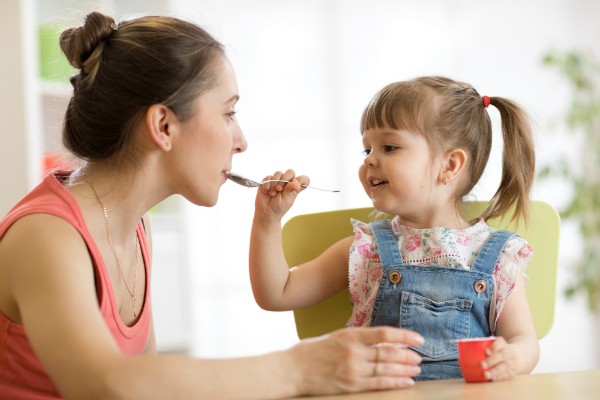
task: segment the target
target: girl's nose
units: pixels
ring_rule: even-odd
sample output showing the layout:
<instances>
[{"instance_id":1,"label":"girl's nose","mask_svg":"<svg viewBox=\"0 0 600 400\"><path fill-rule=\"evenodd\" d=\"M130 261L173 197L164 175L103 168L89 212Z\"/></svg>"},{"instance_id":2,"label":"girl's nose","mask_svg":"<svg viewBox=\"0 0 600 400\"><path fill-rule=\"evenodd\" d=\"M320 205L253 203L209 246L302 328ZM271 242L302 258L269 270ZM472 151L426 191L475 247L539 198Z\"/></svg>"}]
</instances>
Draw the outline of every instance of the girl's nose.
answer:
<instances>
[{"instance_id":1,"label":"girl's nose","mask_svg":"<svg viewBox=\"0 0 600 400\"><path fill-rule=\"evenodd\" d=\"M368 166L372 166L376 164L376 159L372 152L371 151L364 159L364 165Z\"/></svg>"}]
</instances>

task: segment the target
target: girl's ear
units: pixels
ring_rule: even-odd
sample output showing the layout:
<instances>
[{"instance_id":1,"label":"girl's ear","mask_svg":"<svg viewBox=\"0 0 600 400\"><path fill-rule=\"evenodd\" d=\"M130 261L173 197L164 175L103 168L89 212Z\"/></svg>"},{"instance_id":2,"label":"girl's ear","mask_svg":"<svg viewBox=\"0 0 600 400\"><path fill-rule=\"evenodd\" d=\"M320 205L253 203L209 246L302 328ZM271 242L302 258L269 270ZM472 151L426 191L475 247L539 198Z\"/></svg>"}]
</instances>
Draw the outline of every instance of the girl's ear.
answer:
<instances>
[{"instance_id":1,"label":"girl's ear","mask_svg":"<svg viewBox=\"0 0 600 400\"><path fill-rule=\"evenodd\" d=\"M442 169L441 167L439 179L444 185L458 177L463 170L468 160L468 156L465 151L459 148L451 150L447 152L445 157L443 160Z\"/></svg>"},{"instance_id":2,"label":"girl's ear","mask_svg":"<svg viewBox=\"0 0 600 400\"><path fill-rule=\"evenodd\" d=\"M174 131L178 121L171 109L164 105L160 104L151 105L146 113L146 124L148 128L150 138L154 144L164 151L170 151L172 144Z\"/></svg>"}]
</instances>

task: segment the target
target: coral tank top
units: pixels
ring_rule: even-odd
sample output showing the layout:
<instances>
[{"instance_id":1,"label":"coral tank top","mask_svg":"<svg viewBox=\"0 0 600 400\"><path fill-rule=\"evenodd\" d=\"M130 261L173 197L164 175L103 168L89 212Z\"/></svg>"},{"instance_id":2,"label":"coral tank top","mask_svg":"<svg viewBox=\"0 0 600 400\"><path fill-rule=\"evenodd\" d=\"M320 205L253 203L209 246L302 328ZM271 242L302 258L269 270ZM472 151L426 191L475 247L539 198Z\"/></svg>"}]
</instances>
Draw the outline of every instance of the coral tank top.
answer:
<instances>
[{"instance_id":1,"label":"coral tank top","mask_svg":"<svg viewBox=\"0 0 600 400\"><path fill-rule=\"evenodd\" d=\"M144 352L150 332L151 313L149 295L150 263L148 247L143 224L138 225L137 231L146 273L146 288L143 308L137 321L132 326L128 326L121 320L106 267L98 250L87 228L77 201L62 184L69 177L70 172L58 171L46 176L44 180L11 209L0 222L0 240L13 223L24 216L36 213L50 214L62 218L76 228L85 241L93 261L93 266L96 279L96 289L100 311L116 342L123 353L129 355L138 355ZM21 399L34 400L61 399L60 395L36 356L28 340L26 331L24 326L12 322L0 312L0 399Z\"/></svg>"}]
</instances>

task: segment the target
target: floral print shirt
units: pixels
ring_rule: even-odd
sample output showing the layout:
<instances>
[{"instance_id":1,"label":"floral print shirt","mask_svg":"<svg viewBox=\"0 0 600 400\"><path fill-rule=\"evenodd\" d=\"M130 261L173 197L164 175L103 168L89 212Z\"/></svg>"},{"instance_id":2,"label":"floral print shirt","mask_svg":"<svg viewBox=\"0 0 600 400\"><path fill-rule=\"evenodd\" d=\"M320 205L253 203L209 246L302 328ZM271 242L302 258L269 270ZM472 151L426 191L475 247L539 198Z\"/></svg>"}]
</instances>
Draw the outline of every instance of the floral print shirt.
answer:
<instances>
[{"instance_id":1,"label":"floral print shirt","mask_svg":"<svg viewBox=\"0 0 600 400\"><path fill-rule=\"evenodd\" d=\"M398 240L398 244L404 263L416 265L430 265L448 268L470 269L480 248L495 230L481 219L467 229L441 228L417 229L400 224L397 217L392 220L392 229ZM353 310L347 326L369 326L373 307L382 273L376 241L368 223L352 220L354 231L354 240L350 248L349 263L349 287ZM515 285L519 270L524 270L533 256L533 248L521 237L513 237L507 243L494 271L495 285L495 301L491 307L490 324L493 333L505 302Z\"/></svg>"}]
</instances>

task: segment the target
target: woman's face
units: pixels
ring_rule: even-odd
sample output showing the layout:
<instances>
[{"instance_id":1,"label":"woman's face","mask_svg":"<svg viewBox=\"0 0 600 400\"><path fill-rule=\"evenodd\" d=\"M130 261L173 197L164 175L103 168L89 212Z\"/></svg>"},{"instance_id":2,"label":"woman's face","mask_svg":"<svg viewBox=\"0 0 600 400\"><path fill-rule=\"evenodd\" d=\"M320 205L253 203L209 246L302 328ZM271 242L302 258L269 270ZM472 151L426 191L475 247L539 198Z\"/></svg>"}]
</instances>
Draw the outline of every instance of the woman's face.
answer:
<instances>
[{"instance_id":1,"label":"woman's face","mask_svg":"<svg viewBox=\"0 0 600 400\"><path fill-rule=\"evenodd\" d=\"M234 71L228 59L224 56L215 63L216 86L199 96L194 104L195 114L191 119L181 124L181 134L176 148L174 143L173 150L178 160L178 170L175 176L185 177L178 191L192 203L204 206L212 206L216 204L220 187L226 180L228 173L232 167L232 158L234 154L245 151L247 147L247 142L238 124L235 114L235 107L239 98L237 83Z\"/></svg>"}]
</instances>

